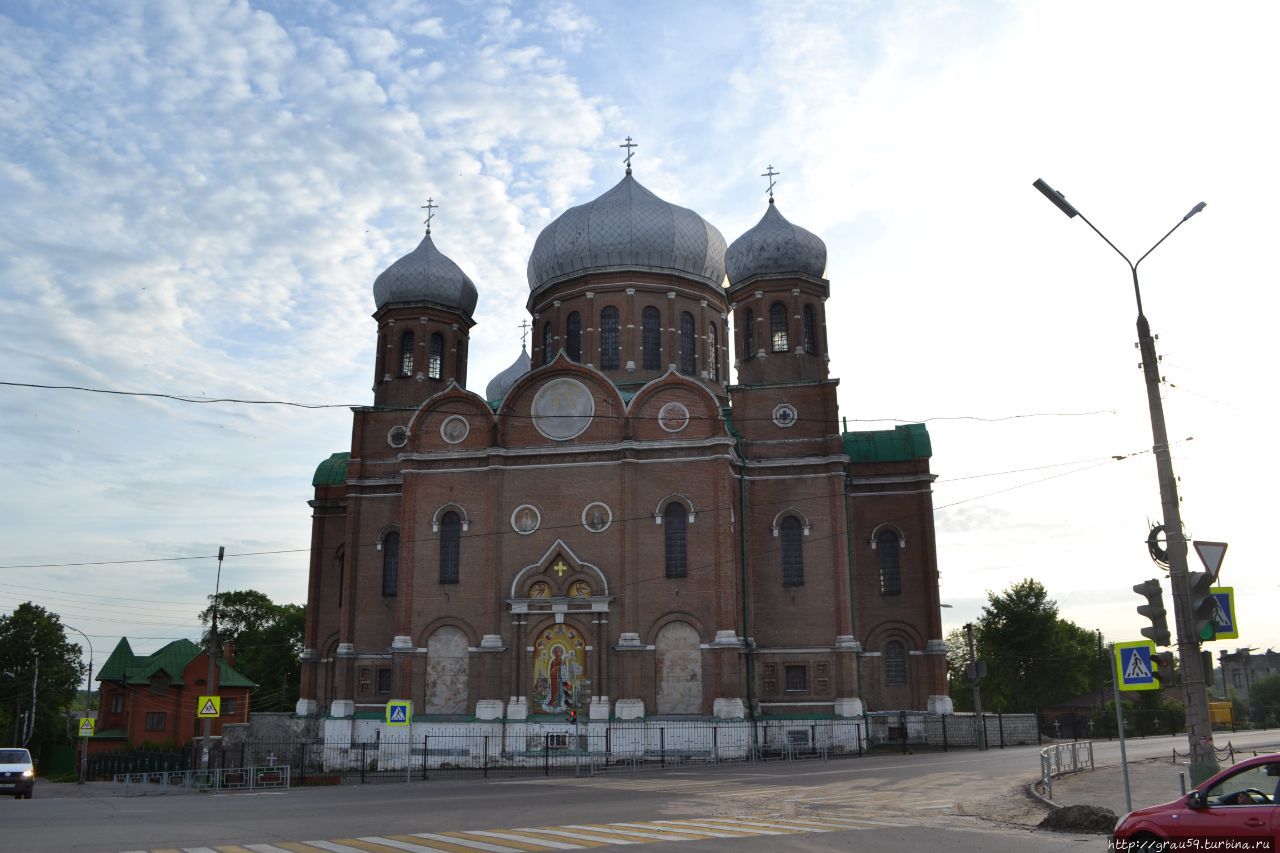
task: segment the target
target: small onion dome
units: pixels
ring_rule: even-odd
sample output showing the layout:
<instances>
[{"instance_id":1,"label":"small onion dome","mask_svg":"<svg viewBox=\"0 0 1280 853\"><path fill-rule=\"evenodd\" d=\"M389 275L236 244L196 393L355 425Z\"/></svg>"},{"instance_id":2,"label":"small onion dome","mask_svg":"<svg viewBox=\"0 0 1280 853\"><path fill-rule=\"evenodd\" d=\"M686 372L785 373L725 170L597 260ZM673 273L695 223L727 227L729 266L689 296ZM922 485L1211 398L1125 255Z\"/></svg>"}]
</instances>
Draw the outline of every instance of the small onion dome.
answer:
<instances>
[{"instance_id":1,"label":"small onion dome","mask_svg":"<svg viewBox=\"0 0 1280 853\"><path fill-rule=\"evenodd\" d=\"M504 397L517 380L531 369L531 360L522 344L522 351L513 363L494 377L486 387L486 401L498 401Z\"/></svg>"},{"instance_id":2,"label":"small onion dome","mask_svg":"<svg viewBox=\"0 0 1280 853\"><path fill-rule=\"evenodd\" d=\"M541 231L528 263L528 282L533 293L548 285L587 272L640 269L676 274L723 287L725 241L721 233L696 212L664 201L627 174L618 184L594 201L569 209Z\"/></svg>"},{"instance_id":3,"label":"small onion dome","mask_svg":"<svg viewBox=\"0 0 1280 853\"><path fill-rule=\"evenodd\" d=\"M428 233L415 250L396 261L377 277L374 284L374 296L377 310L390 304L427 302L457 310L470 318L476 306L478 294L474 283L453 261L444 255L434 245Z\"/></svg>"},{"instance_id":4,"label":"small onion dome","mask_svg":"<svg viewBox=\"0 0 1280 853\"><path fill-rule=\"evenodd\" d=\"M824 242L814 234L786 220L771 200L762 220L732 243L725 256L728 276L731 284L736 284L758 275L797 273L819 278L825 274L827 254Z\"/></svg>"}]
</instances>

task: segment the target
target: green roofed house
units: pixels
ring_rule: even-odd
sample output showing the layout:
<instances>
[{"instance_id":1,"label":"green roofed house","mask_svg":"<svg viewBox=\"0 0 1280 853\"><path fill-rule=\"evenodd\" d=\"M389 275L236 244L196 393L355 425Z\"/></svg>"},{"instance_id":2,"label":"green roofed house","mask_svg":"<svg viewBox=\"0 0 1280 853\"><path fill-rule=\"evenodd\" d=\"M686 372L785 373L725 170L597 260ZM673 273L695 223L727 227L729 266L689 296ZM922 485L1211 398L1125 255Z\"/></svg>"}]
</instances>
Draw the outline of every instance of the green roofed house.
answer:
<instances>
[{"instance_id":1,"label":"green roofed house","mask_svg":"<svg viewBox=\"0 0 1280 853\"><path fill-rule=\"evenodd\" d=\"M181 747L203 732L202 720L197 715L203 697L220 696L220 717L213 718L212 735L220 735L224 724L230 722L247 722L250 695L257 685L235 669L231 644L226 644L218 661L216 687L209 686L209 656L196 644L186 639L176 640L149 654L135 654L126 638L121 638L96 677L99 684L99 712L96 732L90 740L90 752L113 751L146 742Z\"/></svg>"}]
</instances>

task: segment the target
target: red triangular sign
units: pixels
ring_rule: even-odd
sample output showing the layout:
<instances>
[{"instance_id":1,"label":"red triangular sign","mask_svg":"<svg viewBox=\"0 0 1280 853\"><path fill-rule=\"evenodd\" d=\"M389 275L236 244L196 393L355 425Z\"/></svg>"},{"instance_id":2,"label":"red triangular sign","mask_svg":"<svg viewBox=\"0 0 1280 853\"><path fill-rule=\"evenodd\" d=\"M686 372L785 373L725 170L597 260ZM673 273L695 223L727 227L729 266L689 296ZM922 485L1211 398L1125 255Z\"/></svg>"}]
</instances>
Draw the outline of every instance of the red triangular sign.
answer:
<instances>
[{"instance_id":1,"label":"red triangular sign","mask_svg":"<svg viewBox=\"0 0 1280 853\"><path fill-rule=\"evenodd\" d=\"M1222 542L1193 541L1193 545L1213 582L1217 582L1223 559L1229 544Z\"/></svg>"}]
</instances>

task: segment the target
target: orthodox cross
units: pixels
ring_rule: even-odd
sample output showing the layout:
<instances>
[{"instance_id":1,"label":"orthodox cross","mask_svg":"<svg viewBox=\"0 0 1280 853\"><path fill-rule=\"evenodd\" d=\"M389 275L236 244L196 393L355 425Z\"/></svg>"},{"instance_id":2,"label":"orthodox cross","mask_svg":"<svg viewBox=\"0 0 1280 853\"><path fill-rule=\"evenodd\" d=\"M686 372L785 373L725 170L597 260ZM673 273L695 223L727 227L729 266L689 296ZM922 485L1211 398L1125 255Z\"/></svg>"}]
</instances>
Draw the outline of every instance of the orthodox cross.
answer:
<instances>
[{"instance_id":1,"label":"orthodox cross","mask_svg":"<svg viewBox=\"0 0 1280 853\"><path fill-rule=\"evenodd\" d=\"M769 179L768 192L770 204L774 201L773 191L775 184L774 178L780 174L780 172L775 171L771 164L767 166L767 172L760 175Z\"/></svg>"},{"instance_id":2,"label":"orthodox cross","mask_svg":"<svg viewBox=\"0 0 1280 853\"><path fill-rule=\"evenodd\" d=\"M522 350L525 346L527 331L530 327L530 325L527 320L522 320L518 325L521 330Z\"/></svg>"},{"instance_id":3,"label":"orthodox cross","mask_svg":"<svg viewBox=\"0 0 1280 853\"><path fill-rule=\"evenodd\" d=\"M556 564L551 568L556 572L558 577L563 577L564 573L569 569L562 560L558 560Z\"/></svg>"},{"instance_id":4,"label":"orthodox cross","mask_svg":"<svg viewBox=\"0 0 1280 853\"><path fill-rule=\"evenodd\" d=\"M429 197L427 205L421 206L421 209L427 210L427 219L423 221L427 225L426 234L430 236L431 230L430 224L434 215L433 211L439 207L433 203L433 199Z\"/></svg>"},{"instance_id":5,"label":"orthodox cross","mask_svg":"<svg viewBox=\"0 0 1280 853\"><path fill-rule=\"evenodd\" d=\"M625 160L627 174L631 174L631 161L632 153L631 149L639 146L632 142L632 137L626 136L624 144L619 145L627 150L627 154Z\"/></svg>"}]
</instances>

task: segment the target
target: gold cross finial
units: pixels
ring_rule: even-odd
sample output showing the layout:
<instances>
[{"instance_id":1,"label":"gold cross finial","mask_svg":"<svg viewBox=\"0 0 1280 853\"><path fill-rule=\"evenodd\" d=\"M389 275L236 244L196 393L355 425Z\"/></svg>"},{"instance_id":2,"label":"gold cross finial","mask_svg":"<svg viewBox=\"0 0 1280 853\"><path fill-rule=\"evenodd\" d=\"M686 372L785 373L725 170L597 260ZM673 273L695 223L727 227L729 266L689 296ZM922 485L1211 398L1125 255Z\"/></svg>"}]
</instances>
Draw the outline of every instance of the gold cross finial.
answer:
<instances>
[{"instance_id":1,"label":"gold cross finial","mask_svg":"<svg viewBox=\"0 0 1280 853\"><path fill-rule=\"evenodd\" d=\"M526 348L525 347L527 331L531 327L527 320L522 320L518 325L521 330L522 349Z\"/></svg>"},{"instance_id":2,"label":"gold cross finial","mask_svg":"<svg viewBox=\"0 0 1280 853\"><path fill-rule=\"evenodd\" d=\"M769 201L772 205L774 199L773 191L775 184L774 178L780 174L780 172L775 171L771 164L767 166L767 172L760 175L769 179L768 189Z\"/></svg>"},{"instance_id":3,"label":"gold cross finial","mask_svg":"<svg viewBox=\"0 0 1280 853\"><path fill-rule=\"evenodd\" d=\"M632 149L638 147L638 144L632 142L632 137L627 136L624 143L619 146L627 149L627 153L624 162L626 166L626 174L631 174L631 167Z\"/></svg>"},{"instance_id":4,"label":"gold cross finial","mask_svg":"<svg viewBox=\"0 0 1280 853\"><path fill-rule=\"evenodd\" d=\"M423 221L426 225L426 234L430 236L431 230L431 221L434 215L433 211L439 207L433 203L433 199L429 197L427 205L421 206L421 209L427 210L427 219Z\"/></svg>"},{"instance_id":5,"label":"gold cross finial","mask_svg":"<svg viewBox=\"0 0 1280 853\"><path fill-rule=\"evenodd\" d=\"M568 569L568 566L562 560L558 560L556 564L551 568L556 572L558 577L562 577Z\"/></svg>"}]
</instances>

